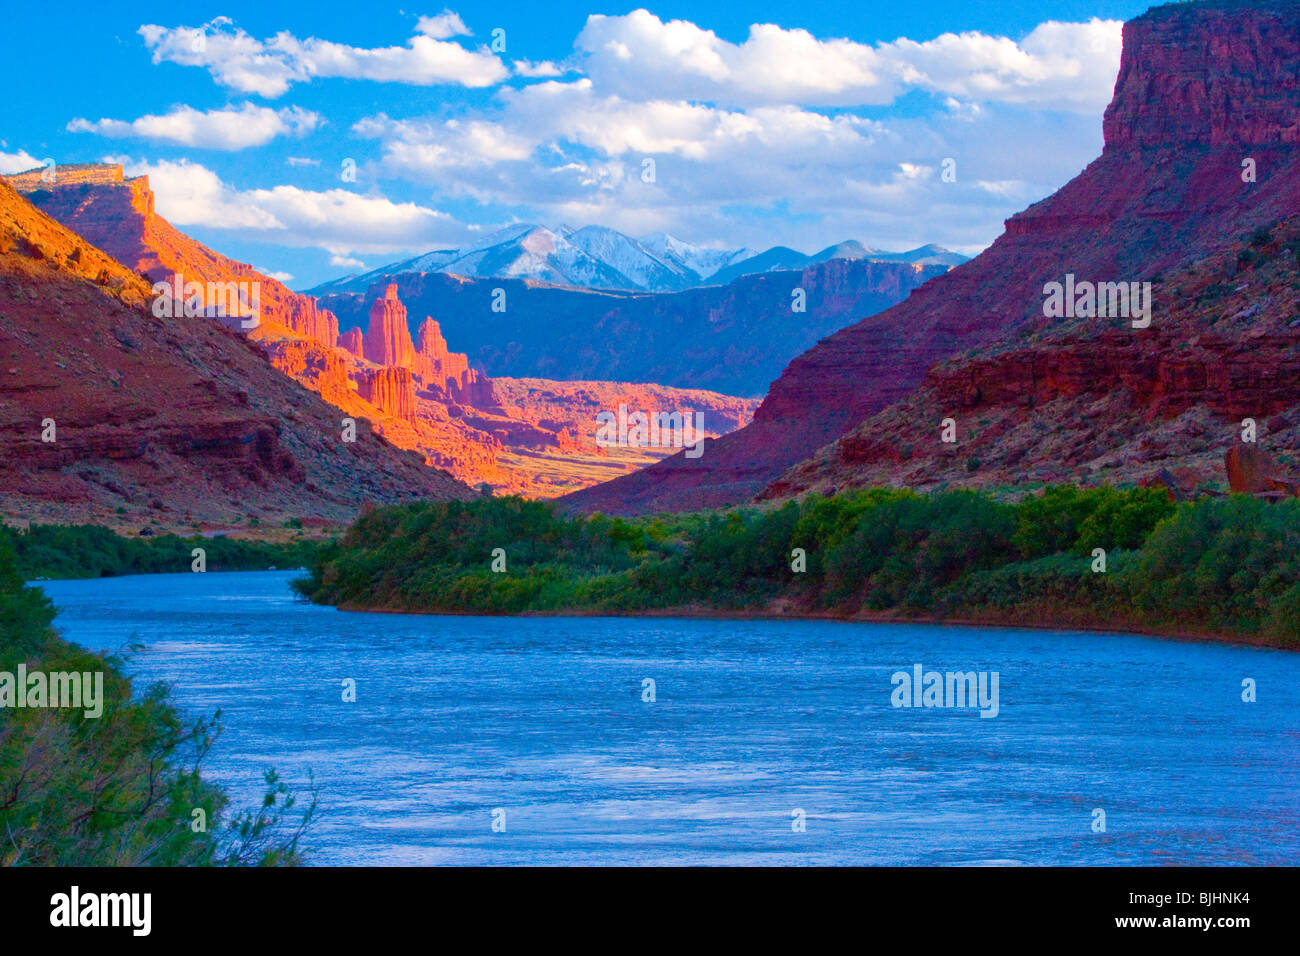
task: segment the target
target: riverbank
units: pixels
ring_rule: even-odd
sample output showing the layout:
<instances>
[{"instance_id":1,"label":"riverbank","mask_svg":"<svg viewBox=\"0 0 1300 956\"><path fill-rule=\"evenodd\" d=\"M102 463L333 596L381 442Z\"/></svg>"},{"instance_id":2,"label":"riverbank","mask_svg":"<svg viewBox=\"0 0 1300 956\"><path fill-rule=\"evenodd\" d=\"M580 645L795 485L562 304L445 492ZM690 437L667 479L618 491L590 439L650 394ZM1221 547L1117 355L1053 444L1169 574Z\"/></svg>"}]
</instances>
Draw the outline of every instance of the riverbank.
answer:
<instances>
[{"instance_id":1,"label":"riverbank","mask_svg":"<svg viewBox=\"0 0 1300 956\"><path fill-rule=\"evenodd\" d=\"M1258 636L1155 628L1139 623L1099 623L1095 621L1042 619L1030 621L1020 618L979 617L941 618L924 615L908 615L891 611L846 613L824 610L776 610L772 609L722 610L701 605L621 611L570 608L519 611L513 616L523 618L634 618L715 621L819 621L880 624L905 624L949 628L998 629L1031 632L1082 632L1099 635L1148 637L1179 642L1298 651L1300 646L1269 641ZM437 611L349 605L337 605L338 610L349 613L483 617L500 617L497 613L484 611L444 610Z\"/></svg>"},{"instance_id":2,"label":"riverbank","mask_svg":"<svg viewBox=\"0 0 1300 956\"><path fill-rule=\"evenodd\" d=\"M310 600L350 610L518 615L522 614L856 620L1139 633L1173 639L1295 649L1300 643L1300 504L1240 497L1175 505L1156 489L1082 489L1062 485L1012 502L969 490L923 495L908 491L878 490L788 503L779 507L633 520L564 516L545 503L508 499L381 509L360 519L335 546L324 548L296 589Z\"/></svg>"},{"instance_id":3,"label":"riverbank","mask_svg":"<svg viewBox=\"0 0 1300 956\"><path fill-rule=\"evenodd\" d=\"M292 865L303 861L298 841L314 815L315 801L296 808L293 793L270 771L264 772L265 791L255 808L237 813L224 789L209 780L204 761L221 728L217 717L183 718L160 682L137 687L124 658L114 650L91 650L65 639L52 625L56 611L42 590L24 585L7 538L0 535L0 762L0 827L7 836L0 846L0 866L69 866ZM74 705L56 691L56 677Z\"/></svg>"}]
</instances>

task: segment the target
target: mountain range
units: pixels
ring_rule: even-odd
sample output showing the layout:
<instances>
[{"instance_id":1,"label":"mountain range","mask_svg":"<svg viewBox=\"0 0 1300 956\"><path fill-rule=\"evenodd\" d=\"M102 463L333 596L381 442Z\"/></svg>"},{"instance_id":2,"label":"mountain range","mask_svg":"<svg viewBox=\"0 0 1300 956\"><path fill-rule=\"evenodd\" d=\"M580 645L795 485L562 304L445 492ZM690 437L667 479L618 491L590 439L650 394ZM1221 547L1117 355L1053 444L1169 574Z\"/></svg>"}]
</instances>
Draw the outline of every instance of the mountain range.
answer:
<instances>
[{"instance_id":1,"label":"mountain range","mask_svg":"<svg viewBox=\"0 0 1300 956\"><path fill-rule=\"evenodd\" d=\"M931 279L949 271L947 266L837 257L796 271L777 271L741 276L720 287L711 285L670 293L637 293L578 289L527 280L465 277L436 272L406 272L383 278L363 291L320 295L318 304L338 318L340 332L365 326L370 304L390 283L396 285L413 323L431 315L474 362L495 376L650 383L681 388L702 388L728 395L761 397L791 359L849 322L896 304ZM795 311L791 293L796 287L804 291L803 311Z\"/></svg>"},{"instance_id":2,"label":"mountain range","mask_svg":"<svg viewBox=\"0 0 1300 956\"><path fill-rule=\"evenodd\" d=\"M470 278L515 278L585 289L646 292L674 292L701 286L725 285L741 276L773 271L798 270L834 259L866 259L924 265L955 266L967 258L932 244L902 253L882 253L853 240L838 243L810 256L780 245L761 253L748 248L714 249L691 244L662 232L636 239L610 228L597 226L548 228L521 222L497 231L464 248L437 250L364 273L326 282L306 291L310 294L321 295L363 291L396 275L411 273L444 273Z\"/></svg>"}]
</instances>

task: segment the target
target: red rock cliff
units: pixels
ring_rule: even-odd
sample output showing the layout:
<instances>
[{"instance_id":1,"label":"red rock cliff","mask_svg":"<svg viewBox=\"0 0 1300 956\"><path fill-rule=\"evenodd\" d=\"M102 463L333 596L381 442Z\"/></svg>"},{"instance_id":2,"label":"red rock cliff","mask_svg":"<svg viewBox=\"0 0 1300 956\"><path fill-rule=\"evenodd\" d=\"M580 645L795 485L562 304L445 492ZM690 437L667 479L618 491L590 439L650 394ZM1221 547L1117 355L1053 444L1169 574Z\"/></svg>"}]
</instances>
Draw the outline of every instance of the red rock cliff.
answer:
<instances>
[{"instance_id":1,"label":"red rock cliff","mask_svg":"<svg viewBox=\"0 0 1300 956\"><path fill-rule=\"evenodd\" d=\"M360 396L388 414L409 420L415 418L416 407L414 383L409 368L391 366L377 369L368 369L360 371L357 383Z\"/></svg>"},{"instance_id":2,"label":"red rock cliff","mask_svg":"<svg viewBox=\"0 0 1300 956\"><path fill-rule=\"evenodd\" d=\"M26 174L8 178L36 207L108 253L136 273L147 275L151 282L170 280L176 275L199 283L258 282L261 322L271 328L281 327L325 346L335 346L338 334L337 319L331 312L318 308L313 298L296 293L251 266L220 255L177 230L154 210L154 198L146 176L122 181L120 165L82 164L57 168L54 184Z\"/></svg>"},{"instance_id":3,"label":"red rock cliff","mask_svg":"<svg viewBox=\"0 0 1300 956\"><path fill-rule=\"evenodd\" d=\"M1177 143L1218 146L1300 143L1300 16L1297 4L1232 2L1163 6L1125 25L1123 58L1113 101L1106 112L1103 126L1107 148L1164 147Z\"/></svg>"},{"instance_id":4,"label":"red rock cliff","mask_svg":"<svg viewBox=\"0 0 1300 956\"><path fill-rule=\"evenodd\" d=\"M468 355L461 353L451 353L438 323L427 317L418 329L416 370L428 384L445 389L453 385L464 386L469 372Z\"/></svg>"}]
</instances>

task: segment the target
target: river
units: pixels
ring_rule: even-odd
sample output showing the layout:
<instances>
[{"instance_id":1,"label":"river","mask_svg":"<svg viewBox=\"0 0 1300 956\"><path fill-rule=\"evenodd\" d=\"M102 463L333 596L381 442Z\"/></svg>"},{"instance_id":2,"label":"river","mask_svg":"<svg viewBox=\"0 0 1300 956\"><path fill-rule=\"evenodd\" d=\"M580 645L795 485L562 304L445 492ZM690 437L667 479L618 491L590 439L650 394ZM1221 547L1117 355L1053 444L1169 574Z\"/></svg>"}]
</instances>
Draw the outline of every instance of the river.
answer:
<instances>
[{"instance_id":1,"label":"river","mask_svg":"<svg viewBox=\"0 0 1300 956\"><path fill-rule=\"evenodd\" d=\"M167 681L182 712L193 718L222 709L224 729L207 767L243 807L256 804L267 765L298 786L311 770L320 789L321 815L305 836L309 862L321 865L386 864L1300 864L1300 654L1119 635L897 624L612 618L414 616L346 613L297 601L287 587L293 572L159 575L42 583L60 610L56 625L68 639L99 650L141 644L126 666L139 682ZM896 675L916 666L999 676L996 718L973 707L894 707ZM1255 681L1256 702L1243 701L1243 680ZM355 681L355 702L344 701L346 680Z\"/></svg>"}]
</instances>

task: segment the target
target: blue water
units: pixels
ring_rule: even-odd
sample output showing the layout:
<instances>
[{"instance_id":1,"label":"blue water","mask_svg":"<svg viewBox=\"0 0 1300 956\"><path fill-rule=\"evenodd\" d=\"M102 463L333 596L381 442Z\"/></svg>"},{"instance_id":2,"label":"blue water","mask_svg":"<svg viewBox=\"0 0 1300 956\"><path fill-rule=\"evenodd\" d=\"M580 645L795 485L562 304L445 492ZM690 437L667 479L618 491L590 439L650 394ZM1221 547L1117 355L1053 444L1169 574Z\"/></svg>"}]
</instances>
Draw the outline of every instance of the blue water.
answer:
<instances>
[{"instance_id":1,"label":"blue water","mask_svg":"<svg viewBox=\"0 0 1300 956\"><path fill-rule=\"evenodd\" d=\"M43 584L61 611L56 624L69 639L100 650L141 642L128 668L143 681L166 680L183 712L194 718L222 708L224 729L208 768L246 806L257 802L266 765L300 785L312 770L321 790L322 815L305 840L316 864L588 864L621 863L882 864L1300 864L1300 654L1123 636L861 623L417 616L346 613L296 602L286 586L292 572L150 576ZM999 672L1000 714L984 720L975 709L893 708L891 675L918 662L928 669ZM1257 703L1241 701L1243 678L1257 681ZM344 678L357 680L357 702L342 701ZM642 702L644 678L655 680L656 701ZM1106 812L1106 832L1093 832L1094 808ZM494 809L504 809L505 832L492 831ZM794 810L804 810L806 832L792 828Z\"/></svg>"}]
</instances>

